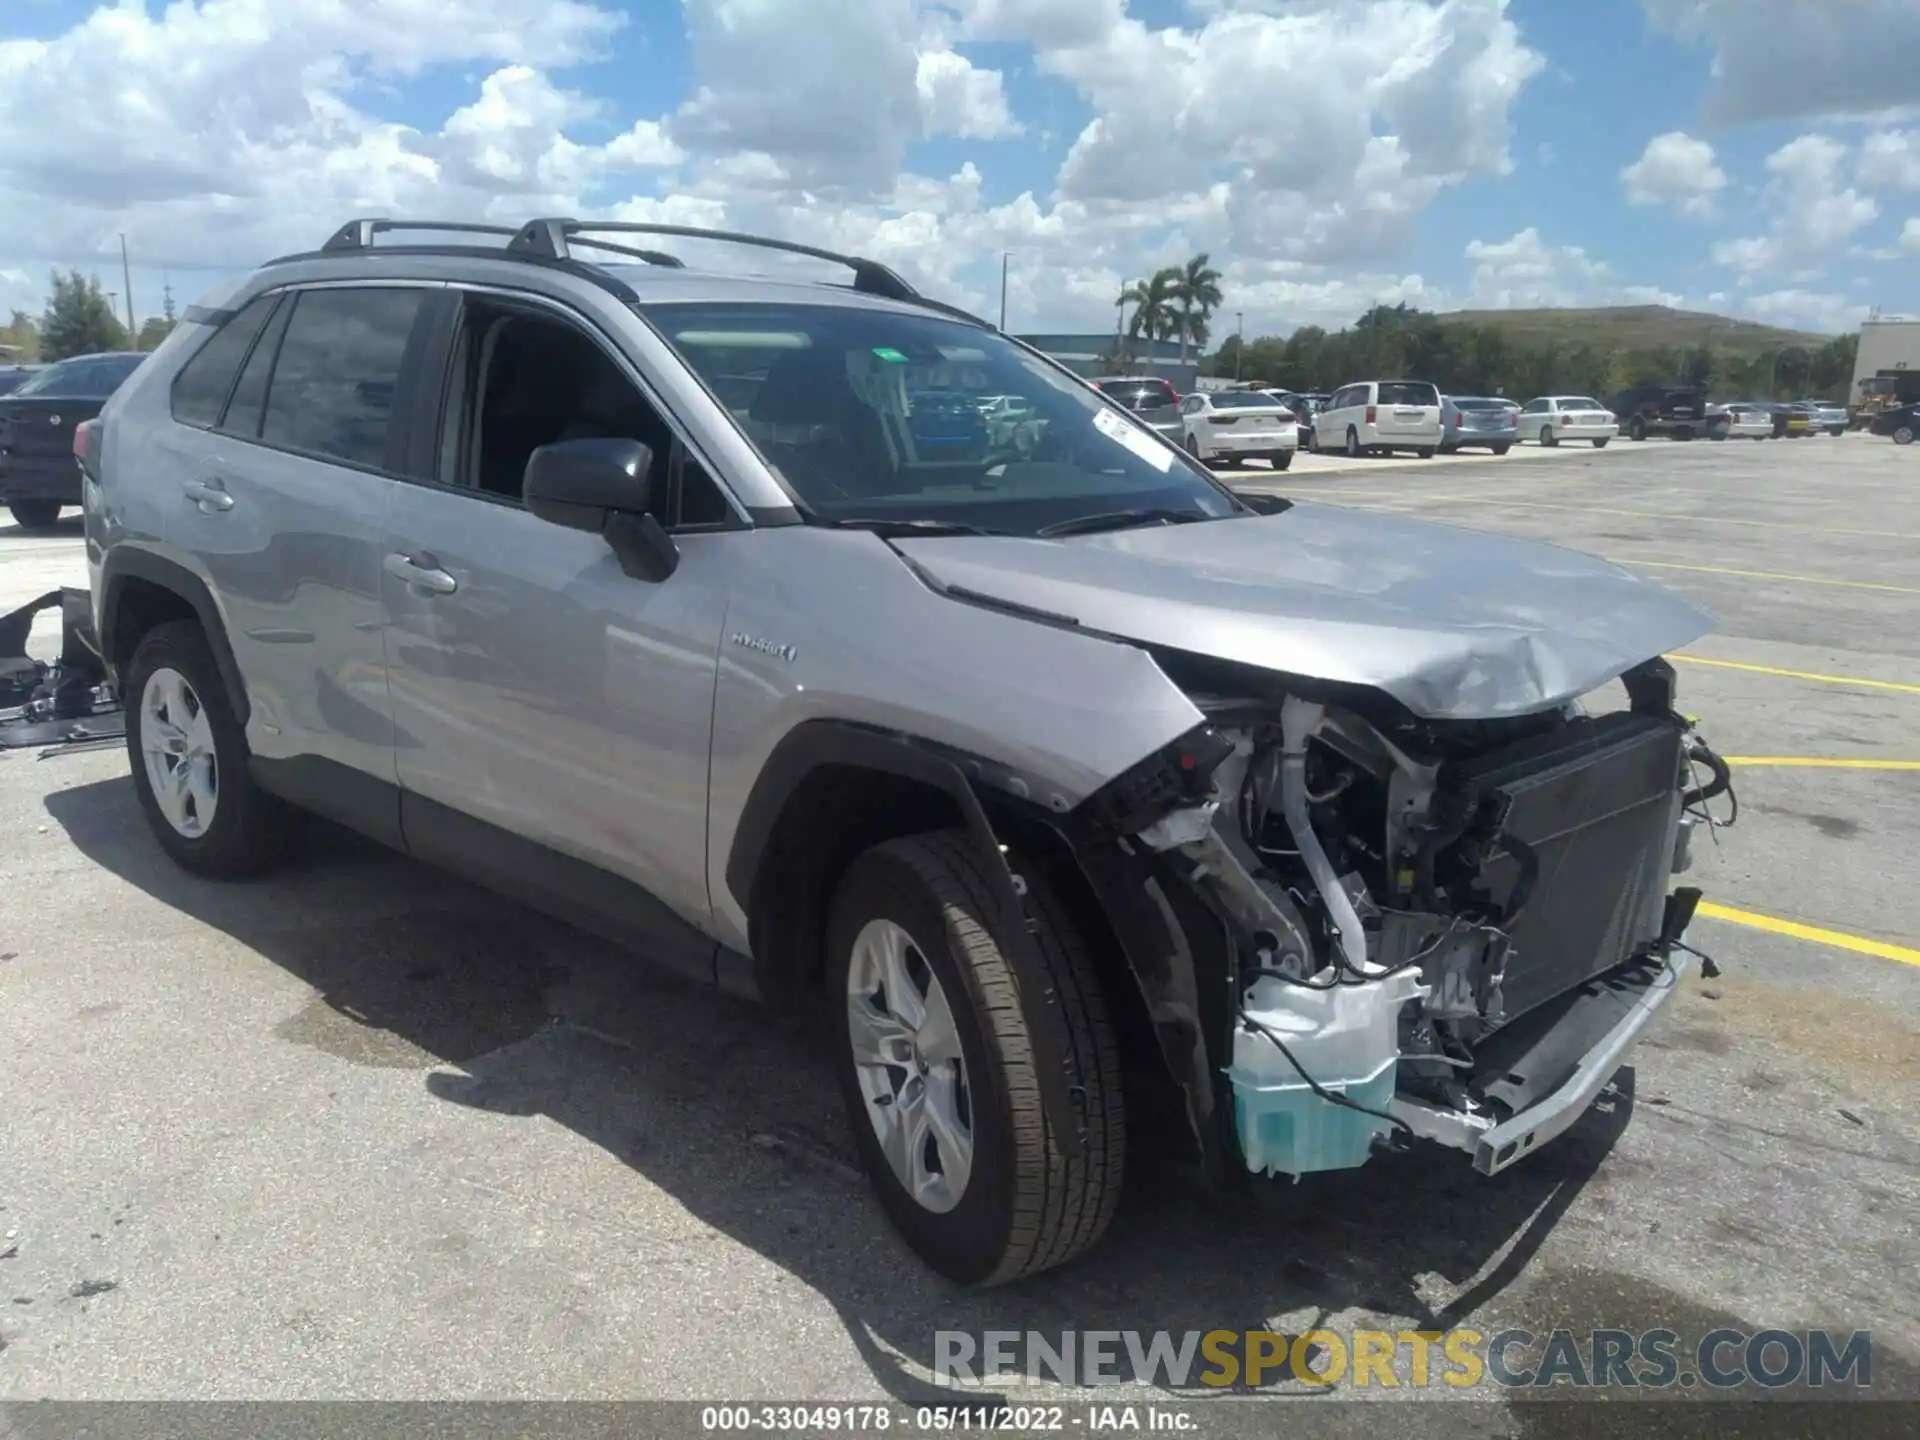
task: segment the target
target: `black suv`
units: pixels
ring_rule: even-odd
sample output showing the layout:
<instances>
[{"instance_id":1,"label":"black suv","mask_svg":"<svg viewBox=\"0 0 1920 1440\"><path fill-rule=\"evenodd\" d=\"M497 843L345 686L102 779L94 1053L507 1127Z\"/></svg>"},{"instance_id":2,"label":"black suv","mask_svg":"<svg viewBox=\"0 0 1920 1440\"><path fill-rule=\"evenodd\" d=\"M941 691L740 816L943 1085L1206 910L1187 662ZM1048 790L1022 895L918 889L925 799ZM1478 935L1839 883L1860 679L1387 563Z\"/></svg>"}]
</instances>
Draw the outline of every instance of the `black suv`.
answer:
<instances>
[{"instance_id":1,"label":"black suv","mask_svg":"<svg viewBox=\"0 0 1920 1440\"><path fill-rule=\"evenodd\" d=\"M1665 435L1678 440L1689 440L1702 433L1724 439L1727 423L1725 413L1710 414L1704 390L1693 387L1648 384L1631 387L1615 397L1610 407L1617 417L1621 435L1640 442L1652 435Z\"/></svg>"}]
</instances>

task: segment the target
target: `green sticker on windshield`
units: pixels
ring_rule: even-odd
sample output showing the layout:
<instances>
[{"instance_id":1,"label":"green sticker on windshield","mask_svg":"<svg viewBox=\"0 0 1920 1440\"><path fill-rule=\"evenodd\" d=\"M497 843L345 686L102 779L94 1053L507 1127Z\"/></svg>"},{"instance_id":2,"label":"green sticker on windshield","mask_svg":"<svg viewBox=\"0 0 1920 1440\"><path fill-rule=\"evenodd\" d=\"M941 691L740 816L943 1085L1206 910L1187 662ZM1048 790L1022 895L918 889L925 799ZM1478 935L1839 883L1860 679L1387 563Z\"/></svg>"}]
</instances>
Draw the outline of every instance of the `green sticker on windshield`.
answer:
<instances>
[{"instance_id":1,"label":"green sticker on windshield","mask_svg":"<svg viewBox=\"0 0 1920 1440\"><path fill-rule=\"evenodd\" d=\"M907 357L902 353L894 349L886 347L875 347L871 352L880 360L892 363L906 363Z\"/></svg>"}]
</instances>

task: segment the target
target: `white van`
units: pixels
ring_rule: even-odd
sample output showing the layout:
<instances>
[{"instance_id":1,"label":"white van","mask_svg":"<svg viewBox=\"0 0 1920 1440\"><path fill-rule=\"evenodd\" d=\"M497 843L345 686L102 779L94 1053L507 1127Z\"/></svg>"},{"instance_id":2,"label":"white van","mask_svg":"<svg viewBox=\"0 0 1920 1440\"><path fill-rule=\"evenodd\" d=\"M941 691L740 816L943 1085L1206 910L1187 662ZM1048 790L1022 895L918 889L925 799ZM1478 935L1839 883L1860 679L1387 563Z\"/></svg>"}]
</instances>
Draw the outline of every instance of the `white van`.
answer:
<instances>
[{"instance_id":1,"label":"white van","mask_svg":"<svg viewBox=\"0 0 1920 1440\"><path fill-rule=\"evenodd\" d=\"M1440 397L1434 384L1420 381L1383 380L1345 385L1332 396L1314 421L1313 444L1315 451L1339 450L1353 457L1411 449L1423 459L1432 458L1443 436Z\"/></svg>"}]
</instances>

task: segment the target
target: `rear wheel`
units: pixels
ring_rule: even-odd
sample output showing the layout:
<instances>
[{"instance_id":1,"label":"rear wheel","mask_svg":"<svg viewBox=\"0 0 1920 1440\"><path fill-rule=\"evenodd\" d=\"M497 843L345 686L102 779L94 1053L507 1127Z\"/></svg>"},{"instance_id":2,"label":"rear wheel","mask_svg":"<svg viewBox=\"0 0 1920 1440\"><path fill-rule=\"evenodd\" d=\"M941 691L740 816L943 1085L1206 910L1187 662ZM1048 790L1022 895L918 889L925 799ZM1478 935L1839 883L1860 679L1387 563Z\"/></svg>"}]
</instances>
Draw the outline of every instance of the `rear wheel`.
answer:
<instances>
[{"instance_id":1,"label":"rear wheel","mask_svg":"<svg viewBox=\"0 0 1920 1440\"><path fill-rule=\"evenodd\" d=\"M1417 458L1424 460L1429 460L1433 458L1436 453L1434 447L1422 447L1415 450Z\"/></svg>"},{"instance_id":2,"label":"rear wheel","mask_svg":"<svg viewBox=\"0 0 1920 1440\"><path fill-rule=\"evenodd\" d=\"M1277 471L1284 471L1289 469L1294 457L1293 449L1273 452L1267 457L1272 468Z\"/></svg>"},{"instance_id":3,"label":"rear wheel","mask_svg":"<svg viewBox=\"0 0 1920 1440\"><path fill-rule=\"evenodd\" d=\"M1828 432L1830 436L1837 438L1841 437L1845 431L1845 427L1837 426L1828 427Z\"/></svg>"},{"instance_id":4,"label":"rear wheel","mask_svg":"<svg viewBox=\"0 0 1920 1440\"><path fill-rule=\"evenodd\" d=\"M1604 449L1609 444L1609 437L1599 437L1592 440L1592 444L1595 449Z\"/></svg>"},{"instance_id":5,"label":"rear wheel","mask_svg":"<svg viewBox=\"0 0 1920 1440\"><path fill-rule=\"evenodd\" d=\"M1207 459L1195 435L1190 432L1184 436L1184 445L1186 450L1195 460L1204 465L1208 463Z\"/></svg>"},{"instance_id":6,"label":"rear wheel","mask_svg":"<svg viewBox=\"0 0 1920 1440\"><path fill-rule=\"evenodd\" d=\"M297 833L299 814L255 785L248 771L248 746L204 634L193 621L176 621L156 626L140 640L126 674L126 740L137 798L162 849L183 869L213 878L232 878L262 873L285 855Z\"/></svg>"},{"instance_id":7,"label":"rear wheel","mask_svg":"<svg viewBox=\"0 0 1920 1440\"><path fill-rule=\"evenodd\" d=\"M56 525L62 507L59 502L48 500L17 500L9 503L8 508L15 522L23 529L44 529Z\"/></svg>"},{"instance_id":8,"label":"rear wheel","mask_svg":"<svg viewBox=\"0 0 1920 1440\"><path fill-rule=\"evenodd\" d=\"M1641 417L1635 416L1629 424L1628 433L1629 439L1636 442L1643 442L1647 437L1645 422Z\"/></svg>"},{"instance_id":9,"label":"rear wheel","mask_svg":"<svg viewBox=\"0 0 1920 1440\"><path fill-rule=\"evenodd\" d=\"M994 862L963 829L890 840L866 852L851 865L831 904L828 939L838 1039L836 1062L858 1149L881 1204L910 1247L936 1271L960 1283L993 1285L1065 1263L1097 1241L1111 1220L1122 1186L1125 1120L1118 1048L1088 951L1064 913L1036 881L1028 882L1027 917L1055 1004L1050 1045L1067 1059L1086 1128L1080 1159L1064 1158L1048 1131L1036 1066L1036 1037L1029 1031L1012 967L988 925L996 907L988 867Z\"/></svg>"},{"instance_id":10,"label":"rear wheel","mask_svg":"<svg viewBox=\"0 0 1920 1440\"><path fill-rule=\"evenodd\" d=\"M1492 453L1496 456L1503 456L1507 454L1511 446L1506 443L1499 443L1491 447Z\"/></svg>"},{"instance_id":11,"label":"rear wheel","mask_svg":"<svg viewBox=\"0 0 1920 1440\"><path fill-rule=\"evenodd\" d=\"M1892 439L1895 444L1904 446L1913 443L1915 432L1911 425L1901 425L1892 432Z\"/></svg>"}]
</instances>

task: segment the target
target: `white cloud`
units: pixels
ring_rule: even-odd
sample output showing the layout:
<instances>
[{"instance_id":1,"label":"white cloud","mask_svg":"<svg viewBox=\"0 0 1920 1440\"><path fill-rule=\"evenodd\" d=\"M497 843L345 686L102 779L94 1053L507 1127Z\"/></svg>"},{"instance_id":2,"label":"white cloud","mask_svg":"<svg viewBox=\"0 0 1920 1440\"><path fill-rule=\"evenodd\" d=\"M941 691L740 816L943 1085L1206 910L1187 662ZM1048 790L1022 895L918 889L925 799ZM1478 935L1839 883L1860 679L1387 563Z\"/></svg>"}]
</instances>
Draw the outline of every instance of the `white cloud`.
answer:
<instances>
[{"instance_id":1,"label":"white cloud","mask_svg":"<svg viewBox=\"0 0 1920 1440\"><path fill-rule=\"evenodd\" d=\"M1773 291L1748 297L1742 303L1742 309L1753 317L1781 326L1827 334L1835 334L1857 328L1868 313L1868 307L1838 293L1803 290L1798 288Z\"/></svg>"},{"instance_id":2,"label":"white cloud","mask_svg":"<svg viewBox=\"0 0 1920 1440\"><path fill-rule=\"evenodd\" d=\"M1713 53L1713 83L1707 100L1707 118L1718 125L1797 117L1863 116L1920 106L1920 75L1912 60L1920 48L1920 6L1906 0L1702 0L1642 0L1650 23L1660 32L1709 45Z\"/></svg>"},{"instance_id":3,"label":"white cloud","mask_svg":"<svg viewBox=\"0 0 1920 1440\"><path fill-rule=\"evenodd\" d=\"M1859 231L1879 216L1878 203L1849 186L1842 188L1848 152L1846 145L1824 134L1805 134L1777 149L1765 161L1770 177L1761 196L1773 219L1768 233L1721 242L1713 247L1712 259L1749 277L1768 271L1784 271L1797 275L1816 275Z\"/></svg>"},{"instance_id":4,"label":"white cloud","mask_svg":"<svg viewBox=\"0 0 1920 1440\"><path fill-rule=\"evenodd\" d=\"M1588 255L1583 247L1549 245L1532 226L1500 242L1472 240L1463 253L1475 265L1469 299L1475 308L1511 309L1622 304L1681 304L1682 296L1655 287L1623 283L1610 266Z\"/></svg>"},{"instance_id":5,"label":"white cloud","mask_svg":"<svg viewBox=\"0 0 1920 1440\"><path fill-rule=\"evenodd\" d=\"M1638 205L1662 205L1696 218L1706 218L1714 212L1716 198L1727 186L1727 175L1717 162L1712 145L1676 130L1656 136L1649 141L1639 158L1620 172L1629 202Z\"/></svg>"},{"instance_id":6,"label":"white cloud","mask_svg":"<svg viewBox=\"0 0 1920 1440\"><path fill-rule=\"evenodd\" d=\"M1873 189L1920 189L1920 131L1904 130L1885 130L1870 134L1863 140L1856 168L1856 177L1860 184Z\"/></svg>"},{"instance_id":7,"label":"white cloud","mask_svg":"<svg viewBox=\"0 0 1920 1440\"><path fill-rule=\"evenodd\" d=\"M690 148L716 154L745 148L779 153L795 176L814 186L840 188L860 197L883 192L900 169L909 142L941 134L980 138L1013 133L1000 73L978 68L947 44L940 15L914 0L686 0L685 9L701 84L673 121L674 139Z\"/></svg>"}]
</instances>

